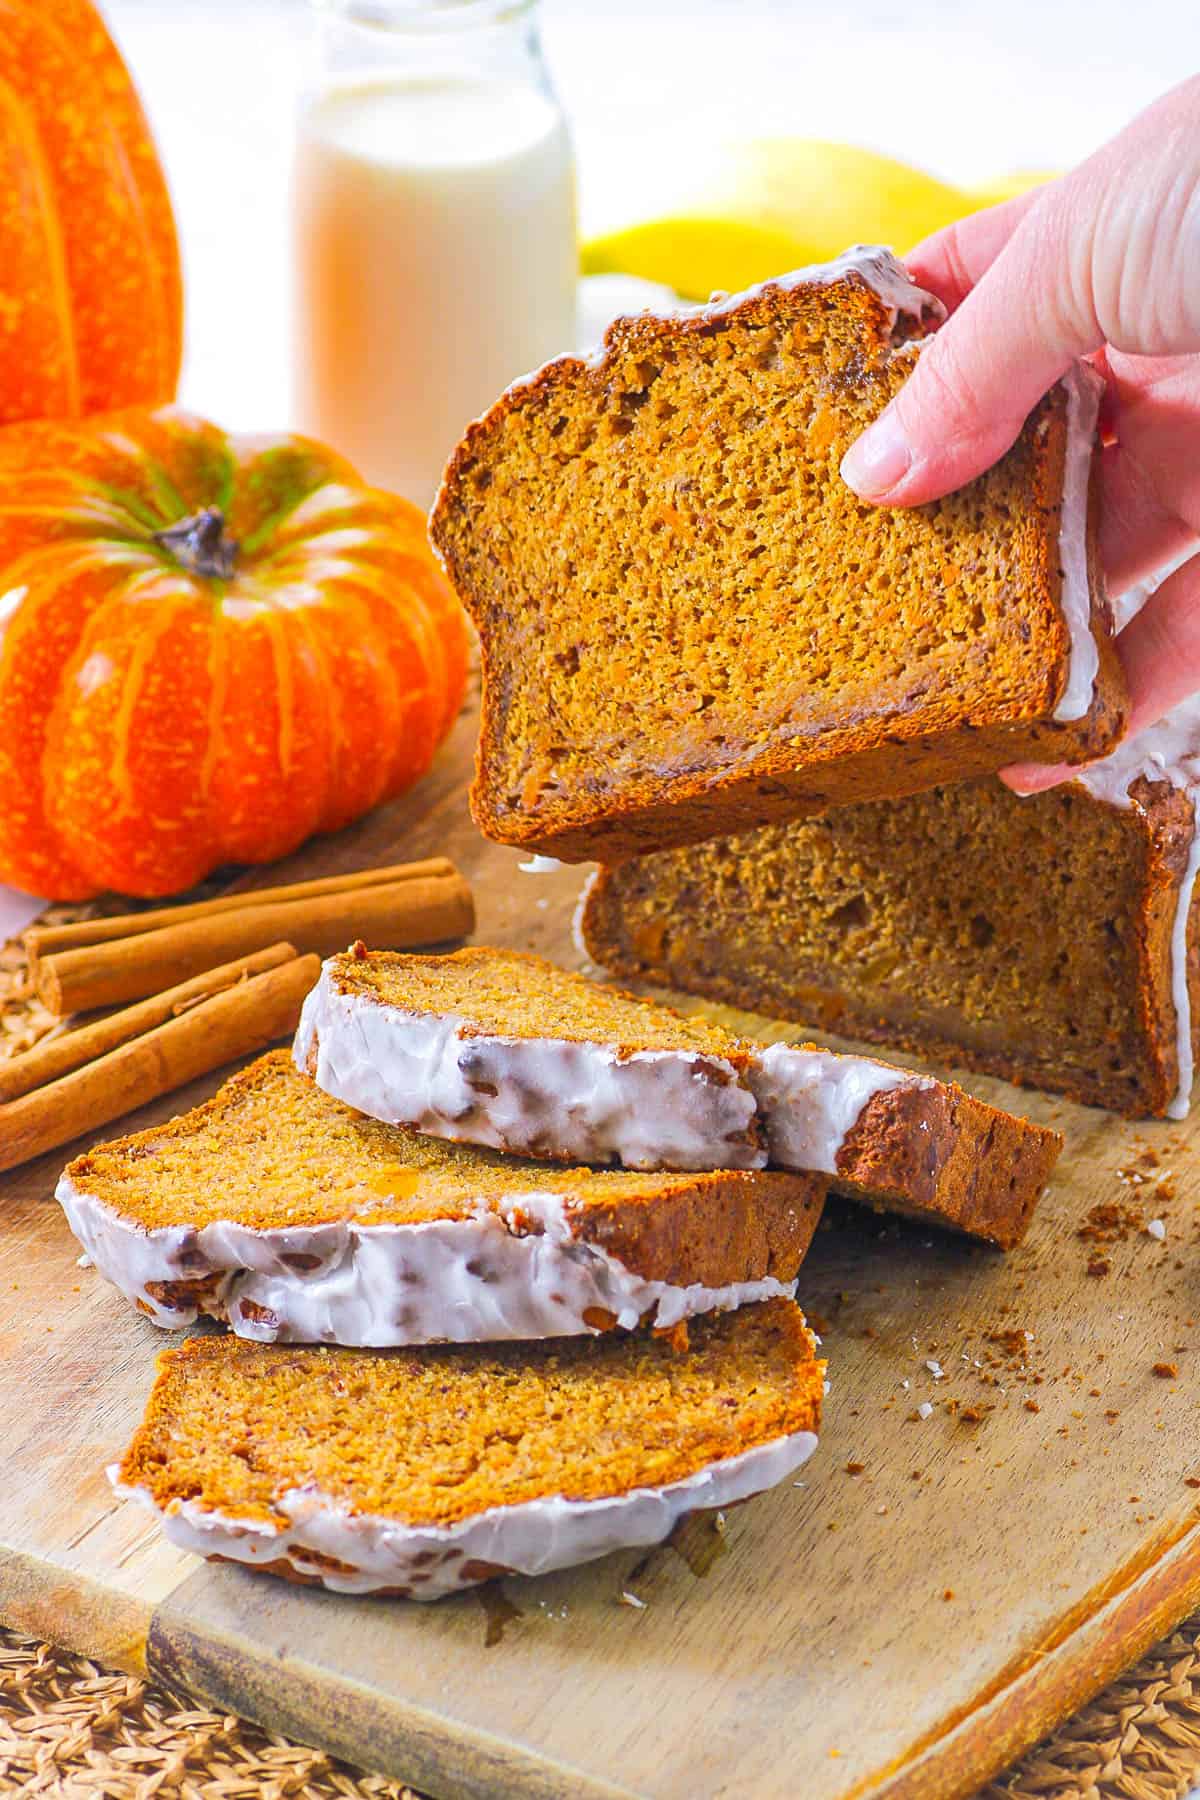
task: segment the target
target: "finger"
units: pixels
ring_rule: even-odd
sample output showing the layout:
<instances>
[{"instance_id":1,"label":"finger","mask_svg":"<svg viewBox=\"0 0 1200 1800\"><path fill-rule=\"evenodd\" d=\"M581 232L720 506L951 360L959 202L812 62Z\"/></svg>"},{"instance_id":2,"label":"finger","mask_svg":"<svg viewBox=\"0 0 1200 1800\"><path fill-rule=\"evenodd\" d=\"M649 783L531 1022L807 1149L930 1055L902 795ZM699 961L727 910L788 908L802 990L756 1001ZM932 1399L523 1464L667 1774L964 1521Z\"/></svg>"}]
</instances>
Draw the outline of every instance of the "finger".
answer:
<instances>
[{"instance_id":1,"label":"finger","mask_svg":"<svg viewBox=\"0 0 1200 1800\"><path fill-rule=\"evenodd\" d=\"M1050 789L1078 775L1078 768L1070 765L1017 764L999 771L1000 780L1020 797L1027 797Z\"/></svg>"},{"instance_id":2,"label":"finger","mask_svg":"<svg viewBox=\"0 0 1200 1800\"><path fill-rule=\"evenodd\" d=\"M1200 691L1200 557L1194 556L1163 582L1116 640L1129 684L1131 706L1129 729L1130 735L1155 723L1181 701Z\"/></svg>"},{"instance_id":3,"label":"finger","mask_svg":"<svg viewBox=\"0 0 1200 1800\"><path fill-rule=\"evenodd\" d=\"M1147 471L1123 445L1111 445L1099 455L1100 496L1099 552L1110 594L1116 597L1187 553L1197 542L1200 532L1163 504Z\"/></svg>"},{"instance_id":4,"label":"finger","mask_svg":"<svg viewBox=\"0 0 1200 1800\"><path fill-rule=\"evenodd\" d=\"M965 216L925 238L904 260L914 283L933 292L951 313L955 311L1007 245L1016 227L1046 190L1038 187L1007 202Z\"/></svg>"},{"instance_id":5,"label":"finger","mask_svg":"<svg viewBox=\"0 0 1200 1800\"><path fill-rule=\"evenodd\" d=\"M982 278L947 322L925 344L908 381L874 425L853 445L842 462L842 475L861 498L888 505L916 505L948 494L983 472L1011 446L1033 407L1076 358L1097 349L1103 341L1086 280L1068 278L1092 234L1084 190L1073 178L1052 188L1041 205L1032 207Z\"/></svg>"},{"instance_id":6,"label":"finger","mask_svg":"<svg viewBox=\"0 0 1200 1800\"><path fill-rule=\"evenodd\" d=\"M1196 457L1197 423L1200 418L1200 356L1134 358L1111 351L1107 357L1118 443L1102 452L1099 467L1101 486L1100 553L1112 593L1118 593L1185 553L1200 536L1200 459Z\"/></svg>"},{"instance_id":7,"label":"finger","mask_svg":"<svg viewBox=\"0 0 1200 1800\"><path fill-rule=\"evenodd\" d=\"M1126 737L1131 737L1160 721L1174 706L1200 692L1200 555L1195 556L1163 582L1116 640L1130 689L1131 708ZM1001 780L1019 795L1027 796L1049 789L1075 777L1079 768L1069 765L1018 764L999 771Z\"/></svg>"}]
</instances>

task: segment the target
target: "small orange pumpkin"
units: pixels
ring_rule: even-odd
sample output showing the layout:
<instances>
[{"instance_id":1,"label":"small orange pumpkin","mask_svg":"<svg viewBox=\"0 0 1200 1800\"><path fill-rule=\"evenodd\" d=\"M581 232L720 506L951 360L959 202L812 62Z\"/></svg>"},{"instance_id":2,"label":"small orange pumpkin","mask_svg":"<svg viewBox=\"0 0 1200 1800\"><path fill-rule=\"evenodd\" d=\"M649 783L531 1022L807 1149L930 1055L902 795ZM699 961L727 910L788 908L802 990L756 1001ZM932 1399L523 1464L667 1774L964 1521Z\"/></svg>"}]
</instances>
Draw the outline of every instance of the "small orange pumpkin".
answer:
<instances>
[{"instance_id":1,"label":"small orange pumpkin","mask_svg":"<svg viewBox=\"0 0 1200 1800\"><path fill-rule=\"evenodd\" d=\"M151 135L130 77L91 0L0 0L0 423L39 417L73 417L105 409L170 400L175 391L181 354L182 296L179 258L171 203Z\"/></svg>"},{"instance_id":2,"label":"small orange pumpkin","mask_svg":"<svg viewBox=\"0 0 1200 1800\"><path fill-rule=\"evenodd\" d=\"M465 686L468 638L463 612L429 551L424 515L409 502L365 486L350 465L320 444L298 437L234 440L203 420L167 408L121 412L83 422L32 423L0 430L0 881L50 898L79 900L107 889L148 897L186 889L222 863L258 863L284 856L312 833L334 830L408 786L426 770L459 709Z\"/></svg>"}]
</instances>

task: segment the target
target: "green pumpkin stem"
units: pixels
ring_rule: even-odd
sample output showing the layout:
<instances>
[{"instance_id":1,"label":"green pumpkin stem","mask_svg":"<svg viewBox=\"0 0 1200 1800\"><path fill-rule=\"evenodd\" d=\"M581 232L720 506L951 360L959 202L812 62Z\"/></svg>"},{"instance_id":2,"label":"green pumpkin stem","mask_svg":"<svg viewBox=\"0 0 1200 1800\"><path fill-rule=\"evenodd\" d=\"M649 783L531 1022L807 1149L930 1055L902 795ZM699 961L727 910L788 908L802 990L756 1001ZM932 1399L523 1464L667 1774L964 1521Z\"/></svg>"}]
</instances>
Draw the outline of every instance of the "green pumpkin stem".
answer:
<instances>
[{"instance_id":1,"label":"green pumpkin stem","mask_svg":"<svg viewBox=\"0 0 1200 1800\"><path fill-rule=\"evenodd\" d=\"M174 557L183 569L191 575L228 581L235 573L239 547L237 541L226 535L224 515L218 507L206 507L200 511L153 535L154 542Z\"/></svg>"}]
</instances>

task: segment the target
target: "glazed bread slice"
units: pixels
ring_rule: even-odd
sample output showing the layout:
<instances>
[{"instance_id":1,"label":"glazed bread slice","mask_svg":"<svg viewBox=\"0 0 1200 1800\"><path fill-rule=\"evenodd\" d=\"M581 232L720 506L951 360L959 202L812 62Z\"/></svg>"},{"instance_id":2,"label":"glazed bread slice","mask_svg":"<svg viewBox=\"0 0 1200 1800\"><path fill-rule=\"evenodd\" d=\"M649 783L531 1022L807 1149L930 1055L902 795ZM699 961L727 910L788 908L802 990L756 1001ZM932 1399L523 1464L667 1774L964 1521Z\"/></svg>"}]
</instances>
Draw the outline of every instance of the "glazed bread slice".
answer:
<instances>
[{"instance_id":1,"label":"glazed bread slice","mask_svg":"<svg viewBox=\"0 0 1200 1800\"><path fill-rule=\"evenodd\" d=\"M750 1053L730 1033L596 984L529 954L474 946L449 955L418 956L355 948L328 960L304 1006L295 1043L296 1060L327 1092L373 1117L442 1137L538 1158L688 1170L762 1167L766 1164L765 1141L749 1079Z\"/></svg>"},{"instance_id":2,"label":"glazed bread slice","mask_svg":"<svg viewBox=\"0 0 1200 1800\"><path fill-rule=\"evenodd\" d=\"M705 308L617 320L594 359L561 358L512 388L469 431L450 462L432 521L432 536L481 636L485 693L472 810L485 835L571 860L619 858L992 771L1014 760L1085 762L1116 742L1127 706L1089 524L1089 484L1101 379L1081 364L1038 406L1002 462L965 490L916 510L860 504L838 473L844 451L900 388L942 310L883 249L861 249Z\"/></svg>"},{"instance_id":3,"label":"glazed bread slice","mask_svg":"<svg viewBox=\"0 0 1200 1800\"><path fill-rule=\"evenodd\" d=\"M182 1326L203 1313L227 1320L237 1334L267 1342L311 1341L370 1346L550 1337L648 1325L664 1330L703 1312L791 1294L824 1202L823 1178L772 1171L657 1174L540 1166L374 1122L328 1096L296 1070L288 1053L275 1051L236 1075L207 1103L167 1124L93 1149L68 1166L56 1193L74 1233L101 1273L161 1327Z\"/></svg>"},{"instance_id":4,"label":"glazed bread slice","mask_svg":"<svg viewBox=\"0 0 1200 1800\"><path fill-rule=\"evenodd\" d=\"M360 1110L435 1135L552 1157L621 1158L666 1167L678 1153L737 1156L761 1132L760 1162L828 1177L831 1186L875 1205L926 1217L1006 1247L1020 1240L1061 1147L1059 1135L985 1105L955 1086L866 1057L835 1054L812 1046L756 1043L639 997L600 985L524 953L476 947L440 957L367 952L362 947L327 961L303 1012L295 1047L296 1060L322 1088ZM724 1110L733 1092L740 1107L737 1133L696 1121L710 1104L711 1066L717 1073L716 1103ZM701 1100L695 1103L685 1073L698 1058L705 1062ZM596 1099L615 1091L620 1104L601 1112ZM681 1094L690 1110L683 1122L677 1114Z\"/></svg>"},{"instance_id":5,"label":"glazed bread slice","mask_svg":"<svg viewBox=\"0 0 1200 1800\"><path fill-rule=\"evenodd\" d=\"M733 1504L781 1481L804 1462L816 1446L825 1371L797 1307L775 1301L693 1324L686 1351L653 1336L400 1352L272 1348L225 1336L200 1336L163 1355L144 1419L112 1477L116 1490L152 1508L172 1542L208 1557L230 1559L342 1592L385 1592L428 1601L500 1574L534 1575L665 1538L684 1512Z\"/></svg>"}]
</instances>

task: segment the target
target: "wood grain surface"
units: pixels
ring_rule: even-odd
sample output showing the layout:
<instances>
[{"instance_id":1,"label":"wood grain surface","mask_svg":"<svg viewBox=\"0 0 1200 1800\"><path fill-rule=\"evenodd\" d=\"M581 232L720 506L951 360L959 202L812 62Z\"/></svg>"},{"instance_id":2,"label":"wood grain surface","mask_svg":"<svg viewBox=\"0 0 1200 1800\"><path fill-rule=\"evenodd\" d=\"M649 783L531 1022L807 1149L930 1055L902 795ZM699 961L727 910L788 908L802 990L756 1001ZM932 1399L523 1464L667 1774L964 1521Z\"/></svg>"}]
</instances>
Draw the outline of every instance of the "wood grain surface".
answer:
<instances>
[{"instance_id":1,"label":"wood grain surface","mask_svg":"<svg viewBox=\"0 0 1200 1800\"><path fill-rule=\"evenodd\" d=\"M1196 1380L1200 1278L1194 1126L1136 1125L976 1079L971 1089L1065 1130L1068 1148L1026 1246L1007 1256L842 1203L830 1210L802 1274L800 1297L823 1328L832 1384L821 1448L798 1480L728 1513L723 1551L703 1577L671 1546L428 1606L302 1591L237 1568L207 1565L167 1545L146 1513L111 1499L103 1472L135 1427L163 1337L86 1269L51 1197L62 1154L0 1179L0 1425L8 1464L0 1492L0 1618L126 1668L144 1668L202 1697L445 1796L642 1796L649 1800L726 1796L948 1800L971 1792L1200 1602L1200 1484ZM479 939L540 950L578 967L570 926L582 871L522 874L518 856L478 839L464 804L473 723L469 718L417 794L263 874L259 885L429 854L450 854L477 885ZM129 1120L131 1129L171 1115L215 1090L217 1075ZM1118 1209L1106 1242L1078 1235L1096 1206ZM712 1015L767 1035L803 1035L711 1007ZM1157 1217L1166 1225L1161 1242L1138 1225Z\"/></svg>"}]
</instances>

